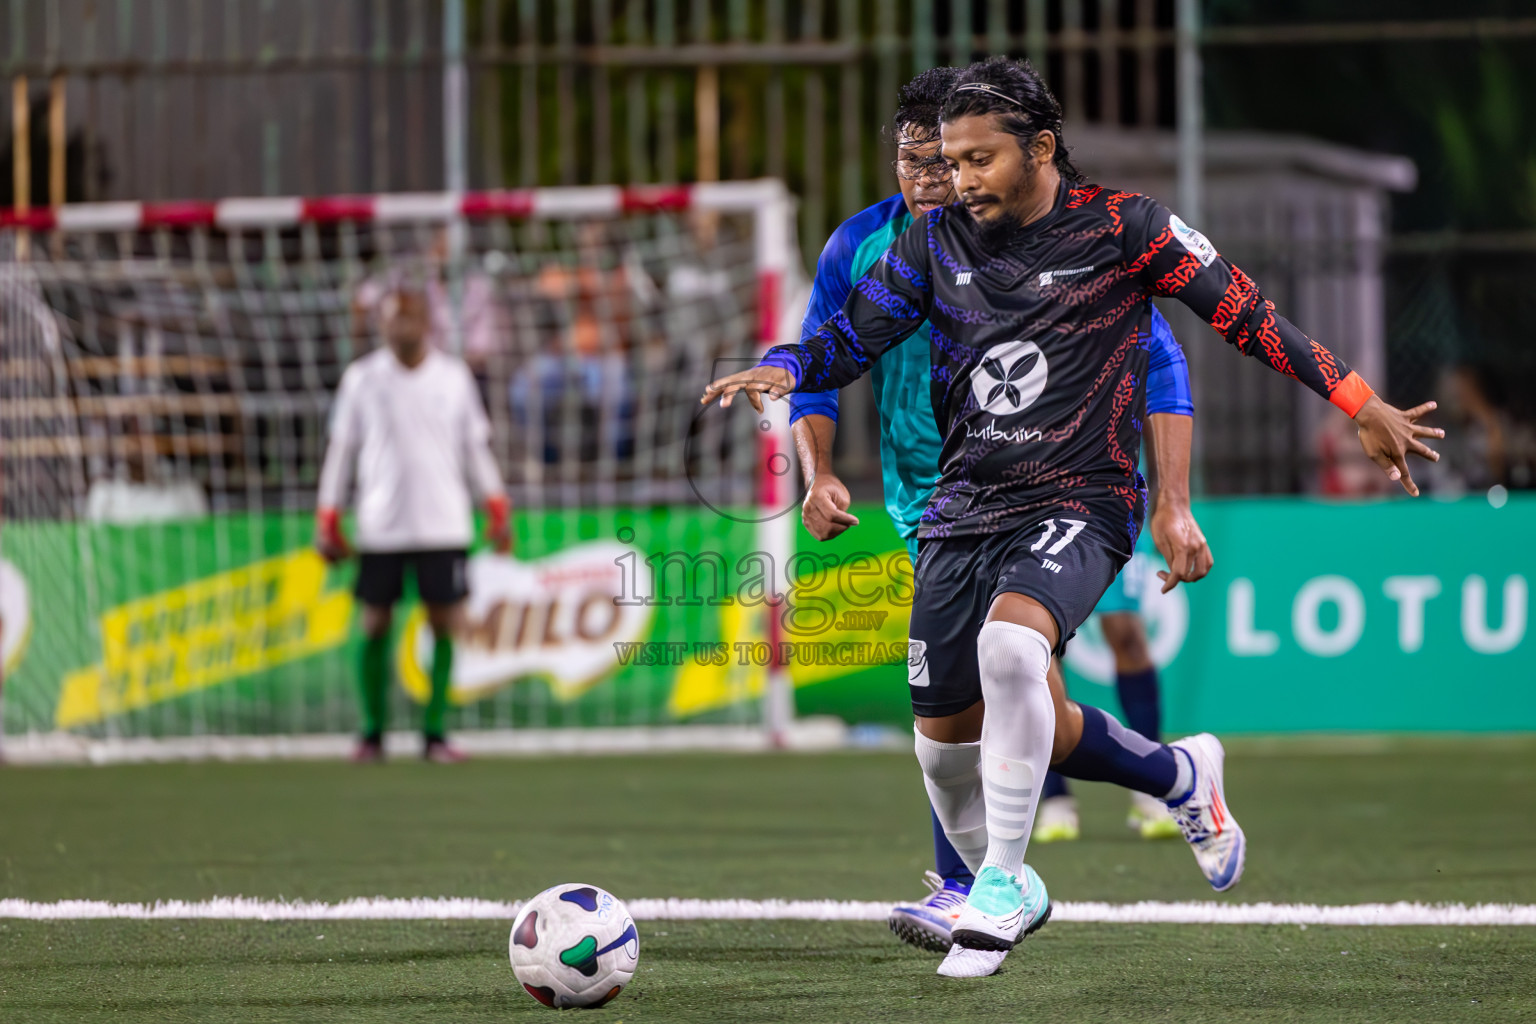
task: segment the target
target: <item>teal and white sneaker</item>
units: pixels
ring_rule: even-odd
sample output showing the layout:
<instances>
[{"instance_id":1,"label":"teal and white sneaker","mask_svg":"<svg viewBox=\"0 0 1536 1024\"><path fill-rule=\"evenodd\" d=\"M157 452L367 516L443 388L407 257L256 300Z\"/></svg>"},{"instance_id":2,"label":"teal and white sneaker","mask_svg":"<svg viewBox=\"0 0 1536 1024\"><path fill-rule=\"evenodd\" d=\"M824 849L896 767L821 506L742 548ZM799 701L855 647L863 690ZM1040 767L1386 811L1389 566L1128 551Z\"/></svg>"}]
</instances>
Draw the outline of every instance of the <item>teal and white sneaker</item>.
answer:
<instances>
[{"instance_id":1,"label":"teal and white sneaker","mask_svg":"<svg viewBox=\"0 0 1536 1024\"><path fill-rule=\"evenodd\" d=\"M985 866L976 879L952 931L954 943L963 948L1005 952L1047 923L1051 912L1050 901L1042 879L1034 870L1026 865L1023 869L1023 879L1005 874L999 867Z\"/></svg>"},{"instance_id":2,"label":"teal and white sneaker","mask_svg":"<svg viewBox=\"0 0 1536 1024\"><path fill-rule=\"evenodd\" d=\"M1191 792L1180 800L1167 803L1169 809L1196 857L1197 863L1213 888L1219 892L1228 891L1241 880L1245 862L1246 844L1244 833L1227 807L1224 796L1224 747L1212 734L1202 733L1169 744L1189 757L1194 770L1194 783Z\"/></svg>"},{"instance_id":3,"label":"teal and white sneaker","mask_svg":"<svg viewBox=\"0 0 1536 1024\"><path fill-rule=\"evenodd\" d=\"M968 894L970 888L952 879L943 879L936 871L925 871L925 883L930 890L928 897L913 903L898 903L892 909L888 918L889 927L896 936L906 943L932 952L943 953L952 948L951 931Z\"/></svg>"}]
</instances>

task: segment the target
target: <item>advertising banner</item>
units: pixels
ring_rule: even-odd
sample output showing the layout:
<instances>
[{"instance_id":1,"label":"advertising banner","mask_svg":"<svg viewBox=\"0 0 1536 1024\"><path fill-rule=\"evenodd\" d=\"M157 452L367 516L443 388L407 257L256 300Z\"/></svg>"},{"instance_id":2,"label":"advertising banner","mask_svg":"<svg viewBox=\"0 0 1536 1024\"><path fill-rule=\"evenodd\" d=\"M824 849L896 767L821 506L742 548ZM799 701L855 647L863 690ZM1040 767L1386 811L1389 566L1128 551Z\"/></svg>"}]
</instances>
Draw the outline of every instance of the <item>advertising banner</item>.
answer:
<instances>
[{"instance_id":1,"label":"advertising banner","mask_svg":"<svg viewBox=\"0 0 1536 1024\"><path fill-rule=\"evenodd\" d=\"M831 543L816 543L801 528L790 566L773 566L752 525L707 510L671 508L532 513L518 517L516 555L474 554L469 563L471 594L456 649L452 695L460 724L481 727L542 727L756 721L770 661L787 664L799 713L901 725L909 720L905 682L906 632L914 584L906 553L879 505L854 508L862 523ZM1208 501L1195 508L1217 560L1210 578L1163 595L1153 571L1140 598L1154 658L1162 669L1165 721L1169 732L1526 730L1536 728L1536 640L1530 635L1529 588L1536 571L1536 500L1515 497L1500 509L1472 498L1341 505L1292 499ZM0 652L5 664L5 731L69 729L93 736L346 731L355 727L356 610L350 592L356 563L329 568L309 548L309 517L268 513L129 527L15 523L6 525L0 572ZM424 613L409 596L396 617L397 724L405 725L428 692L432 640ZM1115 710L1113 657L1091 620L1068 647L1067 668L1073 696ZM793 585L773 600L786 573Z\"/></svg>"}]
</instances>

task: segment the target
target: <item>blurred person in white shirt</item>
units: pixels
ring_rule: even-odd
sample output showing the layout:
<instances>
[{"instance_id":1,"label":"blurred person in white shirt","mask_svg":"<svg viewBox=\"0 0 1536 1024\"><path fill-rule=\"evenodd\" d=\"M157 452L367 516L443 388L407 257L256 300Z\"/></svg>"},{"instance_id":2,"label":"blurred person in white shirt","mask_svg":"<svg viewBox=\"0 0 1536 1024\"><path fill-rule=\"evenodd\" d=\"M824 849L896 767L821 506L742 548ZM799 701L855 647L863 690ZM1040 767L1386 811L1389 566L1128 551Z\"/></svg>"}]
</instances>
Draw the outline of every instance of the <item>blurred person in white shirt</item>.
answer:
<instances>
[{"instance_id":1,"label":"blurred person in white shirt","mask_svg":"<svg viewBox=\"0 0 1536 1024\"><path fill-rule=\"evenodd\" d=\"M319 486L317 548L333 563L352 553L339 519L349 486L355 476L355 531L360 563L355 592L363 607L364 641L359 669L364 730L353 760L382 761L389 679L388 650L394 606L402 596L405 571L411 569L434 636L430 697L423 717L424 757L441 763L463 759L447 741L444 723L452 671L453 636L467 592L466 561L474 533L473 506L477 497L488 514L488 538L497 551L510 551L509 505L490 445L490 429L475 381L466 363L428 343L433 328L430 283L422 275L397 269L376 283L377 296L370 301L385 345L353 362L343 374L332 411L330 438Z\"/></svg>"}]
</instances>

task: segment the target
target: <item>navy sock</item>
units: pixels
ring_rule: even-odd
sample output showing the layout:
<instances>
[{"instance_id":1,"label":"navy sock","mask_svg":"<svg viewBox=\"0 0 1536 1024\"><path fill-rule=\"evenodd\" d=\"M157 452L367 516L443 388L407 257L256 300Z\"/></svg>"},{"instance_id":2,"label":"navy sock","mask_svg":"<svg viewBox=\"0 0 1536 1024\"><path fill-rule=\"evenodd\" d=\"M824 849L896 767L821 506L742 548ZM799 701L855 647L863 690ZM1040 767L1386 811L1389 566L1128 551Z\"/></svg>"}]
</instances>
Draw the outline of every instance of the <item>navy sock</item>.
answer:
<instances>
[{"instance_id":1,"label":"navy sock","mask_svg":"<svg viewBox=\"0 0 1536 1024\"><path fill-rule=\"evenodd\" d=\"M950 842L935 812L930 808L932 820L936 871L942 878L969 886L974 882L974 877L962 858Z\"/></svg>"},{"instance_id":2,"label":"navy sock","mask_svg":"<svg viewBox=\"0 0 1536 1024\"><path fill-rule=\"evenodd\" d=\"M1178 763L1173 749L1127 729L1118 721L1097 708L1082 704L1083 730L1080 742L1068 756L1053 767L1066 777L1090 781L1104 781L1164 799L1174 787L1178 779Z\"/></svg>"},{"instance_id":3,"label":"navy sock","mask_svg":"<svg viewBox=\"0 0 1536 1024\"><path fill-rule=\"evenodd\" d=\"M1065 779L1057 772L1053 770L1047 773L1040 795L1040 799L1048 799L1065 796L1070 796L1070 791Z\"/></svg>"},{"instance_id":4,"label":"navy sock","mask_svg":"<svg viewBox=\"0 0 1536 1024\"><path fill-rule=\"evenodd\" d=\"M1161 724L1158 673L1154 667L1144 671L1132 673L1117 673L1116 680L1117 693L1125 715L1125 722L1133 730L1154 741L1161 741Z\"/></svg>"}]
</instances>

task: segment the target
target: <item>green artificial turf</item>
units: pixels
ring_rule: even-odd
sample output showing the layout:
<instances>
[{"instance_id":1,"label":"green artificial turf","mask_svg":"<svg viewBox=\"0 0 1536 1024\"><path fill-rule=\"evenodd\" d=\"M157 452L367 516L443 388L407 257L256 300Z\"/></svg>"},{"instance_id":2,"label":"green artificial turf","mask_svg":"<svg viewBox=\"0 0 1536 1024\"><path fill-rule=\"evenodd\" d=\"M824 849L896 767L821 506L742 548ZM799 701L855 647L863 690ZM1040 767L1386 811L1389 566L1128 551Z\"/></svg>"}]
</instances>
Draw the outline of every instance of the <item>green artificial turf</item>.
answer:
<instances>
[{"instance_id":1,"label":"green artificial turf","mask_svg":"<svg viewBox=\"0 0 1536 1024\"><path fill-rule=\"evenodd\" d=\"M335 900L355 896L470 896L514 900L561 881L590 881L625 897L916 898L931 851L922 786L910 755L849 754L484 760L461 765L223 764L12 770L0 775L0 898L149 900L234 895ZM596 1020L1137 1020L1536 1020L1536 929L1051 925L1013 954L998 978L950 983L933 975L938 959L898 945L880 925L777 922L642 922L641 973ZM1536 903L1536 745L1471 740L1390 745L1380 754L1329 754L1326 747L1236 745L1228 763L1228 799L1251 839L1247 876L1231 895L1213 897L1183 843L1144 843L1122 828L1125 794L1101 786L1083 787L1084 840L1030 850L1055 900L1205 899L1334 903L1389 901ZM505 956L507 922L258 923L0 920L0 1020L487 1020L547 1012L515 987Z\"/></svg>"}]
</instances>

